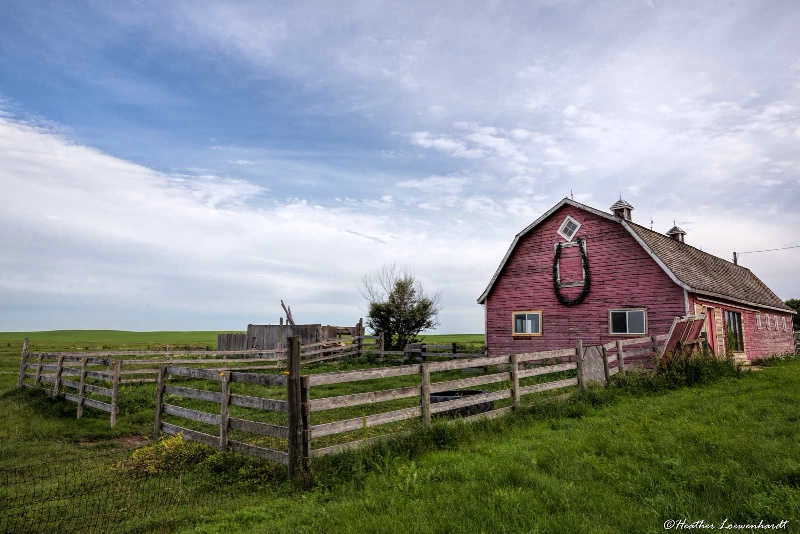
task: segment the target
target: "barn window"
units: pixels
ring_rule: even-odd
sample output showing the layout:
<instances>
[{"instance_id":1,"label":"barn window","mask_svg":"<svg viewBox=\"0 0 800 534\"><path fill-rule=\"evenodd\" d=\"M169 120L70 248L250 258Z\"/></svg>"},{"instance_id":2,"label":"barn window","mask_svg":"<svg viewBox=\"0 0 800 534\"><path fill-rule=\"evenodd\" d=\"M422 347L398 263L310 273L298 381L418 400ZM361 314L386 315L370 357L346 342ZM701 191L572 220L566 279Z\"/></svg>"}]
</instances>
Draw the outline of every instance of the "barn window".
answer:
<instances>
[{"instance_id":1,"label":"barn window","mask_svg":"<svg viewBox=\"0 0 800 534\"><path fill-rule=\"evenodd\" d=\"M756 316L757 322L757 329L762 329L762 323L761 314L757 314Z\"/></svg>"},{"instance_id":2,"label":"barn window","mask_svg":"<svg viewBox=\"0 0 800 534\"><path fill-rule=\"evenodd\" d=\"M542 311L519 311L512 314L512 335L517 336L538 336L542 335Z\"/></svg>"},{"instance_id":3,"label":"barn window","mask_svg":"<svg viewBox=\"0 0 800 534\"><path fill-rule=\"evenodd\" d=\"M572 241L573 238L576 234L581 225L581 224L570 216L567 216L562 223L557 232L557 233L568 241Z\"/></svg>"},{"instance_id":4,"label":"barn window","mask_svg":"<svg viewBox=\"0 0 800 534\"><path fill-rule=\"evenodd\" d=\"M779 329L779 318L776 314L774 317L775 326L775 330L778 331Z\"/></svg>"},{"instance_id":5,"label":"barn window","mask_svg":"<svg viewBox=\"0 0 800 534\"><path fill-rule=\"evenodd\" d=\"M785 316L782 318L783 324L783 330L786 331L787 331L786 317Z\"/></svg>"},{"instance_id":6,"label":"barn window","mask_svg":"<svg viewBox=\"0 0 800 534\"><path fill-rule=\"evenodd\" d=\"M725 310L725 316L727 347L730 352L740 352L744 351L743 332L742 320L741 313ZM769 325L769 317L767 314L767 321Z\"/></svg>"},{"instance_id":7,"label":"barn window","mask_svg":"<svg viewBox=\"0 0 800 534\"><path fill-rule=\"evenodd\" d=\"M771 325L770 316L767 314L765 314L766 326L766 327L769 331L771 329Z\"/></svg>"},{"instance_id":8,"label":"barn window","mask_svg":"<svg viewBox=\"0 0 800 534\"><path fill-rule=\"evenodd\" d=\"M609 330L610 334L646 334L647 330L646 317L646 309L630 309L626 310L609 310Z\"/></svg>"}]
</instances>

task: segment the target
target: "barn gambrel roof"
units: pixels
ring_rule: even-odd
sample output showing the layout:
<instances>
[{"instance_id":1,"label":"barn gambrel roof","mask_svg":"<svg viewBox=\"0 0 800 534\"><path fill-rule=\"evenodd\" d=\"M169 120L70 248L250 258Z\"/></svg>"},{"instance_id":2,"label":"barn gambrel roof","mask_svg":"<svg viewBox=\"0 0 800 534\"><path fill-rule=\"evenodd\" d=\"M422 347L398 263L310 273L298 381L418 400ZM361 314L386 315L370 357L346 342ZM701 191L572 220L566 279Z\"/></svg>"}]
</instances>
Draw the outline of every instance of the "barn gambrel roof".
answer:
<instances>
[{"instance_id":1,"label":"barn gambrel roof","mask_svg":"<svg viewBox=\"0 0 800 534\"><path fill-rule=\"evenodd\" d=\"M477 301L483 304L521 238L530 232L564 205L569 205L620 224L654 260L676 284L688 291L701 295L725 299L748 305L794 313L793 309L788 306L755 275L749 269L732 263L687 244L673 239L668 236L572 200L564 198L530 225L517 234L486 289Z\"/></svg>"}]
</instances>

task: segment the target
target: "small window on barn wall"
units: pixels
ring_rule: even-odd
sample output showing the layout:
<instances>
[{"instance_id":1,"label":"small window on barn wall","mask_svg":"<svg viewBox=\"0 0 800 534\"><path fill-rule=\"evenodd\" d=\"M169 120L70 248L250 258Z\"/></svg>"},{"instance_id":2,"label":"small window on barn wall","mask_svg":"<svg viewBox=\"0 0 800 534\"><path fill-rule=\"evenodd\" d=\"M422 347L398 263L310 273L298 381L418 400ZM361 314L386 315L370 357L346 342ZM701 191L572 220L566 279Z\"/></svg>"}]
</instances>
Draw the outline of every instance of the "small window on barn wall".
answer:
<instances>
[{"instance_id":1,"label":"small window on barn wall","mask_svg":"<svg viewBox=\"0 0 800 534\"><path fill-rule=\"evenodd\" d=\"M783 323L783 330L786 331L787 331L787 326L786 319L785 315L782 319Z\"/></svg>"},{"instance_id":2,"label":"small window on barn wall","mask_svg":"<svg viewBox=\"0 0 800 534\"><path fill-rule=\"evenodd\" d=\"M646 309L628 309L624 310L609 310L609 333L617 335L640 334L646 334L647 330Z\"/></svg>"},{"instance_id":3,"label":"small window on barn wall","mask_svg":"<svg viewBox=\"0 0 800 534\"><path fill-rule=\"evenodd\" d=\"M757 329L762 329L762 320L761 315L760 313L756 315L757 323Z\"/></svg>"},{"instance_id":4,"label":"small window on barn wall","mask_svg":"<svg viewBox=\"0 0 800 534\"><path fill-rule=\"evenodd\" d=\"M779 318L776 314L774 317L775 326L775 330L778 331L779 329Z\"/></svg>"},{"instance_id":5,"label":"small window on barn wall","mask_svg":"<svg viewBox=\"0 0 800 534\"><path fill-rule=\"evenodd\" d=\"M577 232L581 225L581 224L570 216L567 216L562 223L557 232L561 236L568 241L572 241Z\"/></svg>"},{"instance_id":6,"label":"small window on barn wall","mask_svg":"<svg viewBox=\"0 0 800 534\"><path fill-rule=\"evenodd\" d=\"M771 328L770 316L767 314L765 314L766 326L766 327L769 331Z\"/></svg>"},{"instance_id":7,"label":"small window on barn wall","mask_svg":"<svg viewBox=\"0 0 800 534\"><path fill-rule=\"evenodd\" d=\"M512 336L542 336L542 312L538 310L536 311L521 311L513 312L512 317Z\"/></svg>"}]
</instances>

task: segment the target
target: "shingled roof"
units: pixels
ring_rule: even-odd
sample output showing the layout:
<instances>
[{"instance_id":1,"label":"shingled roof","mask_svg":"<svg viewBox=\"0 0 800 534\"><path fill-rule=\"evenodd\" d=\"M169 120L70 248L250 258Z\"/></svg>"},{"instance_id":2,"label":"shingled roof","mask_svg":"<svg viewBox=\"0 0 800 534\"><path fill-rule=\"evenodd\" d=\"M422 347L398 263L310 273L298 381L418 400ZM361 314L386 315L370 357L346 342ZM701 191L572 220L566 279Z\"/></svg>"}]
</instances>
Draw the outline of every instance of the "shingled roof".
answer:
<instances>
[{"instance_id":1,"label":"shingled roof","mask_svg":"<svg viewBox=\"0 0 800 534\"><path fill-rule=\"evenodd\" d=\"M788 306L755 275L748 269L730 262L627 220L623 225L628 227L653 254L658 257L677 278L692 290L699 293L725 298L744 303L764 306L792 312L794 310Z\"/></svg>"},{"instance_id":2,"label":"shingled roof","mask_svg":"<svg viewBox=\"0 0 800 534\"><path fill-rule=\"evenodd\" d=\"M489 284L478 300L479 304L484 302L520 239L564 205L570 205L610 220L620 223L659 264L675 282L687 290L703 295L726 299L745 304L765 307L795 313L794 309L790 308L747 268L732 263L665 235L570 199L564 198L530 225L517 234Z\"/></svg>"}]
</instances>

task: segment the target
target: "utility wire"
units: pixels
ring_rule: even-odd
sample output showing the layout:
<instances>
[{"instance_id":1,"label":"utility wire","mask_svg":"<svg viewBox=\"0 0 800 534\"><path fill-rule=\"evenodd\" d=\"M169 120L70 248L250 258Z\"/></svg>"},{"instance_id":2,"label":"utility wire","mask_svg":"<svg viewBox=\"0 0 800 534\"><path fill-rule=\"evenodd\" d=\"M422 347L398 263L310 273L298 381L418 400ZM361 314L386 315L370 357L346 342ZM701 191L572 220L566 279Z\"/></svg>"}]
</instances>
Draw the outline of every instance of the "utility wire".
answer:
<instances>
[{"instance_id":1,"label":"utility wire","mask_svg":"<svg viewBox=\"0 0 800 534\"><path fill-rule=\"evenodd\" d=\"M742 255L740 254L757 253L764 252L777 251L798 248L800 248L800 245L796 245L792 246L789 246L780 248L770 249L751 251L741 252L737 252L737 254Z\"/></svg>"}]
</instances>

